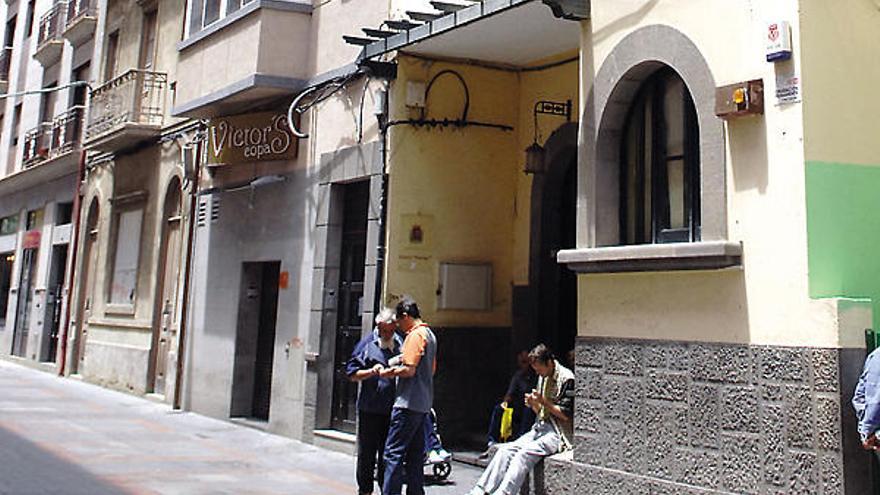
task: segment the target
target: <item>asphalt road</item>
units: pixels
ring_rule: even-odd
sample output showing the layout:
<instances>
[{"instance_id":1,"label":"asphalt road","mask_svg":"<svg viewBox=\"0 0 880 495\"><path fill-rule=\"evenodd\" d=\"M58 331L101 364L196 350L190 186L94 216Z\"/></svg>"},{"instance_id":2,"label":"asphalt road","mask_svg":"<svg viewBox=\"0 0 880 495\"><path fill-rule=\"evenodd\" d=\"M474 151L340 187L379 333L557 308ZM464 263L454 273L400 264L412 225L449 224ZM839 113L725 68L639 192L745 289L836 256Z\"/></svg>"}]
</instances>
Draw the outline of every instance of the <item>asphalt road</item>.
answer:
<instances>
[{"instance_id":1,"label":"asphalt road","mask_svg":"<svg viewBox=\"0 0 880 495\"><path fill-rule=\"evenodd\" d=\"M172 411L169 407L141 398L105 389L73 379L62 378L0 360L0 494L114 495L119 494L225 494L351 495L357 493L354 477L354 457L239 425L184 412ZM479 469L455 462L449 484L427 486L427 495L458 495L468 492L479 475Z\"/></svg>"}]
</instances>

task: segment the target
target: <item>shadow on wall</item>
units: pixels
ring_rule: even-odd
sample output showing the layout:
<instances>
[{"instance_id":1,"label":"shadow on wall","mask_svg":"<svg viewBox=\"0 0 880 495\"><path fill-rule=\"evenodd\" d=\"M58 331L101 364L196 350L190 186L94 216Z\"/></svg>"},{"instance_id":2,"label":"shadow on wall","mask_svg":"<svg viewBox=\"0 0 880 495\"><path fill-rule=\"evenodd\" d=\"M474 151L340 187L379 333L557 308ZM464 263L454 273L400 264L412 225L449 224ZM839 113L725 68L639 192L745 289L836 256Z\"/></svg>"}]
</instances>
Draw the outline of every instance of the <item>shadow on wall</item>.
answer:
<instances>
[{"instance_id":1,"label":"shadow on wall","mask_svg":"<svg viewBox=\"0 0 880 495\"><path fill-rule=\"evenodd\" d=\"M466 328L435 328L438 343L434 406L438 419L438 426L444 447L485 449L490 414L494 405L501 401L513 372L513 357L510 347L511 328L487 327L470 327Z\"/></svg>"}]
</instances>

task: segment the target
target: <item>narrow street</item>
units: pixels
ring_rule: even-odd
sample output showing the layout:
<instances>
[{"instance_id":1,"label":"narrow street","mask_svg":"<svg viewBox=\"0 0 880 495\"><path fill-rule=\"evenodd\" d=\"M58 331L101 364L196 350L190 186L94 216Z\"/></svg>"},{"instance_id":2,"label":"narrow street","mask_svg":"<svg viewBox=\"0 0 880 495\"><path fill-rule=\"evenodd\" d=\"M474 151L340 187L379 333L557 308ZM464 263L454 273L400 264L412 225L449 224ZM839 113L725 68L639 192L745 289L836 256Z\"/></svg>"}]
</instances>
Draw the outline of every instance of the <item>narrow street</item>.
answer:
<instances>
[{"instance_id":1,"label":"narrow street","mask_svg":"<svg viewBox=\"0 0 880 495\"><path fill-rule=\"evenodd\" d=\"M355 458L249 428L189 413L172 411L167 406L72 379L65 379L0 360L0 494L89 494L256 494L349 495L357 492L354 480ZM480 472L474 468L456 462L448 485L429 486L426 491L432 495L466 493Z\"/></svg>"}]
</instances>

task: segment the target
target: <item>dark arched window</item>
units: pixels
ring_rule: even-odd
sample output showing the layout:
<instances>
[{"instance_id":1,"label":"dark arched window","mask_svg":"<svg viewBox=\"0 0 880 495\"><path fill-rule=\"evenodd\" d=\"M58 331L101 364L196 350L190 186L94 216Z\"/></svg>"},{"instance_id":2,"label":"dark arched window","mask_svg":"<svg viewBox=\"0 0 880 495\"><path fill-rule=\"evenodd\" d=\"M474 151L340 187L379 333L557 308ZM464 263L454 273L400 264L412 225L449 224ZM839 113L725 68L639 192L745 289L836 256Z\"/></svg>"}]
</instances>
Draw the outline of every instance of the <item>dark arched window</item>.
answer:
<instances>
[{"instance_id":1,"label":"dark arched window","mask_svg":"<svg viewBox=\"0 0 880 495\"><path fill-rule=\"evenodd\" d=\"M621 164L621 240L623 244L690 242L700 240L700 168L699 131L694 103L686 86L676 72L669 68L664 68L652 75L643 83L630 108L622 137Z\"/></svg>"}]
</instances>

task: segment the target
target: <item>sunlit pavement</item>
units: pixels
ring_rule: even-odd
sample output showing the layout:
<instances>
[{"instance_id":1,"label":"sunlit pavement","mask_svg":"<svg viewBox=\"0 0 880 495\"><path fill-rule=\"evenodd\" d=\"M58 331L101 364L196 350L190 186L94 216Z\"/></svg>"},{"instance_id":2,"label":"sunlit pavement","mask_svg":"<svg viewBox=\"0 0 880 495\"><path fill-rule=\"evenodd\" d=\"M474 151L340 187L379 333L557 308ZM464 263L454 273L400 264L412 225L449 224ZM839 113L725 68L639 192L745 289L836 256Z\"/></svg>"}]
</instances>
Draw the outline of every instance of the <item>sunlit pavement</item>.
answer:
<instances>
[{"instance_id":1,"label":"sunlit pavement","mask_svg":"<svg viewBox=\"0 0 880 495\"><path fill-rule=\"evenodd\" d=\"M353 457L238 425L193 414L173 411L167 406L72 379L62 378L0 360L0 494L64 494L256 494L349 495L357 493L354 477L355 461ZM479 474L478 469L455 462L449 484L426 487L427 495L450 495L467 493Z\"/></svg>"}]
</instances>

